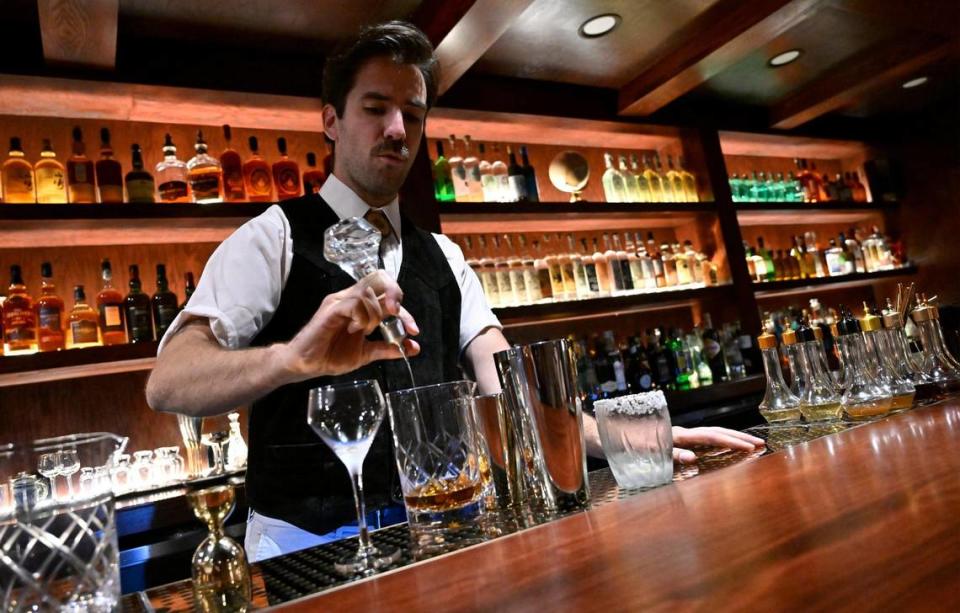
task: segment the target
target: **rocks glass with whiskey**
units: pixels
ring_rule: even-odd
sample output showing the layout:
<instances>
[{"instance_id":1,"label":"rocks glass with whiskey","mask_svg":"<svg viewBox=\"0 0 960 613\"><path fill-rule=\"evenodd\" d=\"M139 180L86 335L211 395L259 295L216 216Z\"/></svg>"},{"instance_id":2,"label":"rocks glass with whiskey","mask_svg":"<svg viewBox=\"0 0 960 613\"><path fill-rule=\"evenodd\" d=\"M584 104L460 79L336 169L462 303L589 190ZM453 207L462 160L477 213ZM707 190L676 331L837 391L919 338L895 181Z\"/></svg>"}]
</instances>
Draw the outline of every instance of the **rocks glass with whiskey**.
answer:
<instances>
[{"instance_id":1,"label":"rocks glass with whiskey","mask_svg":"<svg viewBox=\"0 0 960 613\"><path fill-rule=\"evenodd\" d=\"M334 567L340 573L347 576L367 576L389 566L399 558L399 550L388 546L375 546L371 544L367 524L362 482L362 464L383 420L385 411L384 400L376 380L364 380L315 388L310 390L308 397L307 423L344 464L351 478L358 520L358 550L336 561Z\"/></svg>"}]
</instances>

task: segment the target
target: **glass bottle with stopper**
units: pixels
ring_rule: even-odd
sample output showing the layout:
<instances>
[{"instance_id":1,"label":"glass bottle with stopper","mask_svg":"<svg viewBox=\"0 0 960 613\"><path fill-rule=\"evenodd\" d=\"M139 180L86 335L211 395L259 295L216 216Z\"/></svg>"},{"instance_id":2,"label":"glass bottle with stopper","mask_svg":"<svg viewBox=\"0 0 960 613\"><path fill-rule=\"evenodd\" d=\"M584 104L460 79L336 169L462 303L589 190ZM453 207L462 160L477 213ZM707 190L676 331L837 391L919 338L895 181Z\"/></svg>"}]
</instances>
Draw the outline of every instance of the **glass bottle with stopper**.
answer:
<instances>
[{"instance_id":1,"label":"glass bottle with stopper","mask_svg":"<svg viewBox=\"0 0 960 613\"><path fill-rule=\"evenodd\" d=\"M842 411L840 395L834 386L829 374L823 368L819 350L819 345L814 332L808 322L804 321L796 331L796 335L799 346L798 353L800 360L800 367L805 385L800 400L800 409L805 421L809 422L835 420L839 419Z\"/></svg>"},{"instance_id":2,"label":"glass bottle with stopper","mask_svg":"<svg viewBox=\"0 0 960 613\"><path fill-rule=\"evenodd\" d=\"M766 374L766 391L764 397L759 406L760 414L770 423L780 423L801 421L800 399L792 393L783 378L777 348L777 340L774 335L766 331L757 338Z\"/></svg>"},{"instance_id":3,"label":"glass bottle with stopper","mask_svg":"<svg viewBox=\"0 0 960 613\"><path fill-rule=\"evenodd\" d=\"M861 420L883 415L889 412L891 404L891 393L875 378L873 364L866 349L859 322L847 308L840 306L843 317L837 324L839 335L837 343L843 357L845 386L841 400L844 413L847 418L853 420Z\"/></svg>"},{"instance_id":4,"label":"glass bottle with stopper","mask_svg":"<svg viewBox=\"0 0 960 613\"><path fill-rule=\"evenodd\" d=\"M782 332L782 352L787 362L791 377L791 382L790 389L791 393L799 399L803 393L804 387L803 372L801 368L799 352L800 347L797 343L797 338L796 333L793 329L787 328Z\"/></svg>"},{"instance_id":5,"label":"glass bottle with stopper","mask_svg":"<svg viewBox=\"0 0 960 613\"><path fill-rule=\"evenodd\" d=\"M369 222L360 217L349 217L335 224L325 231L324 256L330 262L337 265L355 279L359 280L378 270L378 257L382 236L379 230ZM406 337L406 332L400 318L391 315L384 318L379 324L384 340L398 347L404 354L403 341Z\"/></svg>"},{"instance_id":6,"label":"glass bottle with stopper","mask_svg":"<svg viewBox=\"0 0 960 613\"><path fill-rule=\"evenodd\" d=\"M881 318L872 313L868 305L864 302L864 316L859 320L867 354L867 362L875 365L874 372L878 381L892 398L890 411L900 411L908 409L912 406L916 391L914 386L910 380L900 375L892 363L892 355L884 342L884 332Z\"/></svg>"},{"instance_id":7,"label":"glass bottle with stopper","mask_svg":"<svg viewBox=\"0 0 960 613\"><path fill-rule=\"evenodd\" d=\"M960 365L949 353L945 346L939 321L939 310L934 304L936 296L929 298L922 294L917 295L917 305L911 312L912 319L919 327L923 349L923 369L926 374L943 392L951 392L960 390Z\"/></svg>"},{"instance_id":8,"label":"glass bottle with stopper","mask_svg":"<svg viewBox=\"0 0 960 613\"><path fill-rule=\"evenodd\" d=\"M892 301L888 297L887 302L887 308L882 311L882 319L884 326L882 342L887 352L891 357L890 364L897 376L907 380L912 383L916 391L915 400L920 401L934 398L939 395L939 388L926 373L921 362L917 360L909 348L903 325L903 318L900 310L893 305Z\"/></svg>"}]
</instances>

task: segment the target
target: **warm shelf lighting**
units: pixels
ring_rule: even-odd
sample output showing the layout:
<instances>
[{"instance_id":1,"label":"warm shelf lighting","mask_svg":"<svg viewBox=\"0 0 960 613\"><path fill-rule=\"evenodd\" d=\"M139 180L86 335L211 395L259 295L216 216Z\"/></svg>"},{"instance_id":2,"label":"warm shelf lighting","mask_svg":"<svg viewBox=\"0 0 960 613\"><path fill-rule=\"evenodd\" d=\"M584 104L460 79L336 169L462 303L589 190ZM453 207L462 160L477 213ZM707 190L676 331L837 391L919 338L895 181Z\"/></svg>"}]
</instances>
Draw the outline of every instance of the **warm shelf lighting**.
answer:
<instances>
[{"instance_id":1,"label":"warm shelf lighting","mask_svg":"<svg viewBox=\"0 0 960 613\"><path fill-rule=\"evenodd\" d=\"M583 38L595 38L603 36L607 34L617 27L621 20L620 14L608 13L595 16L587 20L579 27L578 32Z\"/></svg>"},{"instance_id":2,"label":"warm shelf lighting","mask_svg":"<svg viewBox=\"0 0 960 613\"><path fill-rule=\"evenodd\" d=\"M768 64L772 67L780 67L791 63L797 60L802 55L803 51L797 47L774 56L769 59Z\"/></svg>"},{"instance_id":3,"label":"warm shelf lighting","mask_svg":"<svg viewBox=\"0 0 960 613\"><path fill-rule=\"evenodd\" d=\"M928 77L922 76L907 81L902 84L902 88L907 89L915 88L924 84L928 81Z\"/></svg>"}]
</instances>

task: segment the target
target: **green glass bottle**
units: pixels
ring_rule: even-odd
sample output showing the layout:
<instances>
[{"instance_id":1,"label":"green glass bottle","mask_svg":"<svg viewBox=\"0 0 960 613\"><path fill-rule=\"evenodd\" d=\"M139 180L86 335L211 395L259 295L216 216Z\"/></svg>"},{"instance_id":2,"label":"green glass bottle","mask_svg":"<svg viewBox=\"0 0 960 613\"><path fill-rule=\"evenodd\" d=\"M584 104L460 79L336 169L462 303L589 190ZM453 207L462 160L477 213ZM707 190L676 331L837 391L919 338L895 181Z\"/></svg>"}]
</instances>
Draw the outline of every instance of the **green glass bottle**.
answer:
<instances>
[{"instance_id":1,"label":"green glass bottle","mask_svg":"<svg viewBox=\"0 0 960 613\"><path fill-rule=\"evenodd\" d=\"M436 200L440 202L451 202L455 201L455 194L450 165L443 152L443 144L441 140L436 141L437 157L433 165L433 177Z\"/></svg>"}]
</instances>

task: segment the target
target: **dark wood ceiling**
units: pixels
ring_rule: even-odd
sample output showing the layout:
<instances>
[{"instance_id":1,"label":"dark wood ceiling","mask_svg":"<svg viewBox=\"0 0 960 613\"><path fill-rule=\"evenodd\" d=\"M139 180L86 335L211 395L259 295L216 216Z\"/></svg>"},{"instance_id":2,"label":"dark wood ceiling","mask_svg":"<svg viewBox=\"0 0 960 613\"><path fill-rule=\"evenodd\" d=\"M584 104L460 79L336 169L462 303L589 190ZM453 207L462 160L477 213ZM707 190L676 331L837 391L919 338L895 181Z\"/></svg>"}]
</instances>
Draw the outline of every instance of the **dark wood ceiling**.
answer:
<instances>
[{"instance_id":1,"label":"dark wood ceiling","mask_svg":"<svg viewBox=\"0 0 960 613\"><path fill-rule=\"evenodd\" d=\"M960 2L953 0L356 0L236 0L216 7L198 0L4 0L0 28L0 73L46 75L317 96L323 57L337 40L350 36L366 23L406 17L424 27L436 44L445 72L444 90L459 81L518 83L567 84L572 92L595 91L613 115L658 117L679 108L741 109L766 115L767 126L790 129L822 117L887 118L926 110L960 98L960 68L957 47L960 31ZM623 20L609 36L593 39L580 38L576 30L587 17L616 12ZM805 51L797 62L774 70L767 65L768 58L792 47ZM901 89L901 82L918 75L928 75L929 83L913 90Z\"/></svg>"}]
</instances>

